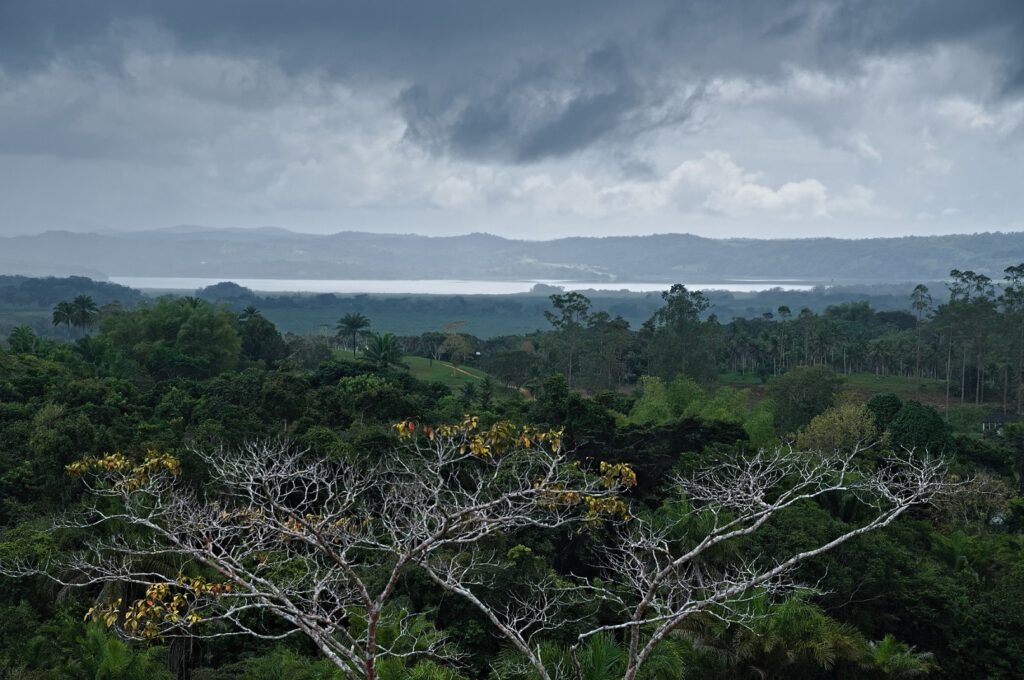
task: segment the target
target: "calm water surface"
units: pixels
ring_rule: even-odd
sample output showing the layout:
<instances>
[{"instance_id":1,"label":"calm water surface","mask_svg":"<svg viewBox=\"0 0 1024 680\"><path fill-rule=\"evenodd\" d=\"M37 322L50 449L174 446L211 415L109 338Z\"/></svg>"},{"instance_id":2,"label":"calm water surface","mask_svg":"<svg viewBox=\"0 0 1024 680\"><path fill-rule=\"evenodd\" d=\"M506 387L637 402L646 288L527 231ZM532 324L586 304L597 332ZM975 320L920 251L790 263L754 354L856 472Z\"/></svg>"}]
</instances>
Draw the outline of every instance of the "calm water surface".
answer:
<instances>
[{"instance_id":1,"label":"calm water surface","mask_svg":"<svg viewBox=\"0 0 1024 680\"><path fill-rule=\"evenodd\" d=\"M667 283L623 282L570 282L549 280L497 281L467 280L335 280L234 278L228 279L188 277L131 277L113 276L110 281L137 289L150 290L187 290L192 291L224 281L230 281L258 292L301 292L320 293L419 294L454 295L527 293L537 283L560 286L567 290L628 290L634 292L661 292L671 286ZM779 287L789 290L811 290L812 284L791 280L787 281L736 281L724 283L684 283L690 289L712 289L736 292L754 292Z\"/></svg>"}]
</instances>

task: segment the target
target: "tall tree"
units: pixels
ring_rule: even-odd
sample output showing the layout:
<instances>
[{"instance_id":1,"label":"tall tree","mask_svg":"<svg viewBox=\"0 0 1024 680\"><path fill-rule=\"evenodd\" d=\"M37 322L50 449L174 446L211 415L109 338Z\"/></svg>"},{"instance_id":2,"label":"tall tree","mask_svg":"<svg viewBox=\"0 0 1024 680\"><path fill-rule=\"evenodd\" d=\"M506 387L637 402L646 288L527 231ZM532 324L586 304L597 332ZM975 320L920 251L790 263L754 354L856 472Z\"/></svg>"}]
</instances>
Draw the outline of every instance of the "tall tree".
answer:
<instances>
[{"instance_id":1,"label":"tall tree","mask_svg":"<svg viewBox=\"0 0 1024 680\"><path fill-rule=\"evenodd\" d=\"M701 323L701 317L711 304L708 299L701 291L690 291L682 284L675 284L661 294L665 304L643 325L643 333L647 338L650 372L667 379L682 373L702 381L713 377L715 370L716 339L712 332L712 326L717 326L717 322Z\"/></svg>"},{"instance_id":2,"label":"tall tree","mask_svg":"<svg viewBox=\"0 0 1024 680\"><path fill-rule=\"evenodd\" d=\"M369 319L364 315L360 313L347 313L337 321L336 328L339 336L343 336L351 339L351 344L353 356L356 356L357 344L358 335L370 327L371 323Z\"/></svg>"},{"instance_id":3,"label":"tall tree","mask_svg":"<svg viewBox=\"0 0 1024 680\"><path fill-rule=\"evenodd\" d=\"M1016 372L1017 412L1021 413L1024 408L1024 263L1008 267L1004 270L1005 280L1001 301L1004 310L1010 320L1016 327L1015 337L1016 351Z\"/></svg>"},{"instance_id":4,"label":"tall tree","mask_svg":"<svg viewBox=\"0 0 1024 680\"><path fill-rule=\"evenodd\" d=\"M72 325L73 325L85 331L95 323L99 315L99 307L89 295L79 295L71 302L72 308Z\"/></svg>"},{"instance_id":5,"label":"tall tree","mask_svg":"<svg viewBox=\"0 0 1024 680\"><path fill-rule=\"evenodd\" d=\"M567 357L567 382L569 386L573 387L574 368L578 360L578 352L582 337L584 328L590 317L591 302L586 296L574 291L566 293L553 295L549 298L555 312L548 310L544 312L545 317L554 328L563 341Z\"/></svg>"},{"instance_id":6,"label":"tall tree","mask_svg":"<svg viewBox=\"0 0 1024 680\"><path fill-rule=\"evenodd\" d=\"M911 294L911 304L917 315L915 354L915 374L918 381L918 389L921 376L921 338L923 329L922 322L924 314L932 307L932 298L927 287L922 284L916 285Z\"/></svg>"},{"instance_id":7,"label":"tall tree","mask_svg":"<svg viewBox=\"0 0 1024 680\"><path fill-rule=\"evenodd\" d=\"M70 337L70 330L75 318L75 309L72 303L68 301L62 301L55 306L52 315L52 322L54 326L64 325Z\"/></svg>"}]
</instances>

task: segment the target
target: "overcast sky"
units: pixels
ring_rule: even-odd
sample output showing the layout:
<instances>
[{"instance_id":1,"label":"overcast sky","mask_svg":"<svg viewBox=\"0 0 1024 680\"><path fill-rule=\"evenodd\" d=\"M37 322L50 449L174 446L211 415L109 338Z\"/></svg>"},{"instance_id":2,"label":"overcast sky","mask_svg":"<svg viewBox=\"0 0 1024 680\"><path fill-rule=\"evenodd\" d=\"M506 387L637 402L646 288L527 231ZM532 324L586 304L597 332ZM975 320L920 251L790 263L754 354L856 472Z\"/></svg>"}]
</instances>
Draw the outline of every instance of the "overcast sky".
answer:
<instances>
[{"instance_id":1,"label":"overcast sky","mask_svg":"<svg viewBox=\"0 0 1024 680\"><path fill-rule=\"evenodd\" d=\"M506 1L121 0L1 0L0 5L0 235L49 230L151 229L180 224L237 227L272 225L310 232L357 230L445 234L486 231L512 237L690 232L711 236L858 236L1024 230L1024 0L772 0L684 2L576 0Z\"/></svg>"}]
</instances>

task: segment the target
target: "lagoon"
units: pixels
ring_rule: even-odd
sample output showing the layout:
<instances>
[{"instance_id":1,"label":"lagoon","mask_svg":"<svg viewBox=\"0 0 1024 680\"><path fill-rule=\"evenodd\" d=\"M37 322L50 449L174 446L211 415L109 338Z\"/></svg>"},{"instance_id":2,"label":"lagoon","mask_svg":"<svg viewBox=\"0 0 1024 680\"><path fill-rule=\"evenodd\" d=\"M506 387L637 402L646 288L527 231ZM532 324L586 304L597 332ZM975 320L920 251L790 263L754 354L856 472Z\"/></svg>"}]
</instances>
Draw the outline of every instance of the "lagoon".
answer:
<instances>
[{"instance_id":1,"label":"lagoon","mask_svg":"<svg viewBox=\"0 0 1024 680\"><path fill-rule=\"evenodd\" d=\"M643 292L660 292L668 289L671 284L663 282L613 282L541 280L500 281L490 280L355 280L281 279L247 278L157 277L111 276L111 282L142 290L159 291L192 291L224 281L230 281L260 293L422 294L445 295L504 295L528 293L537 284L556 286L569 290L593 290ZM795 280L764 281L760 280L736 280L716 283L684 282L689 289L722 290L740 293L748 293L777 288L789 290L809 290L815 287L814 283Z\"/></svg>"}]
</instances>

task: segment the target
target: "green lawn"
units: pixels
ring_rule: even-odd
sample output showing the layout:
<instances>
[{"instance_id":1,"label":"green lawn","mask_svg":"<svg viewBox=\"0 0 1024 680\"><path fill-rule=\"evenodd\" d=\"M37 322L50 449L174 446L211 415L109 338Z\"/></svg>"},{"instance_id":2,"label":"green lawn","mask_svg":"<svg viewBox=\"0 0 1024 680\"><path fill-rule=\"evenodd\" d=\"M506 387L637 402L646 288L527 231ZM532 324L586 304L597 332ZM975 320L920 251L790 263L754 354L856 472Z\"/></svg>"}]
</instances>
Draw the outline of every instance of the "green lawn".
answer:
<instances>
[{"instance_id":1,"label":"green lawn","mask_svg":"<svg viewBox=\"0 0 1024 680\"><path fill-rule=\"evenodd\" d=\"M416 378L424 381L441 383L454 390L458 390L467 383L479 384L487 377L487 373L471 367L460 366L457 370L446 362L434 361L432 365L429 359L417 356L405 355L402 360L409 368L410 373ZM492 381L496 390L501 388L497 381Z\"/></svg>"},{"instance_id":2,"label":"green lawn","mask_svg":"<svg viewBox=\"0 0 1024 680\"><path fill-rule=\"evenodd\" d=\"M441 361L432 361L423 357L411 355L404 355L401 361L412 376L423 381L440 383L456 392L464 385L468 383L479 384L489 375L485 372L470 366L459 366L457 370L449 363ZM496 396L506 396L509 392L499 380L491 379ZM353 360L352 351L338 350L334 352L336 358L344 360Z\"/></svg>"}]
</instances>

